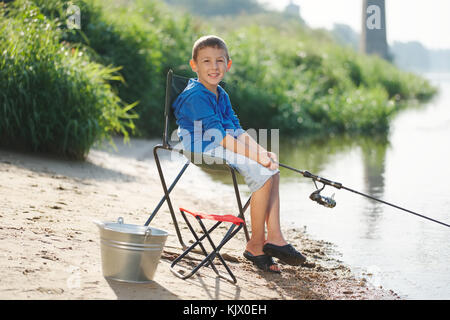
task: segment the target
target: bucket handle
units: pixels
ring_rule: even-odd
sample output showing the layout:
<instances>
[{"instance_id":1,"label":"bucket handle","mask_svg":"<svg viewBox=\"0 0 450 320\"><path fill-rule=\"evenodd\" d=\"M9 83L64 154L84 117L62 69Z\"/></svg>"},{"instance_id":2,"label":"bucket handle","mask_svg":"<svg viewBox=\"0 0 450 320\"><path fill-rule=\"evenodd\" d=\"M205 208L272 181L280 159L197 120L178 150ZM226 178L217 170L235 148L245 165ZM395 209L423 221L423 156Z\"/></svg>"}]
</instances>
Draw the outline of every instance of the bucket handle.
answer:
<instances>
[{"instance_id":1,"label":"bucket handle","mask_svg":"<svg viewBox=\"0 0 450 320\"><path fill-rule=\"evenodd\" d=\"M147 237L151 236L150 237L152 236L152 232L151 227L148 227L145 232L144 241L145 243L147 239Z\"/></svg>"}]
</instances>

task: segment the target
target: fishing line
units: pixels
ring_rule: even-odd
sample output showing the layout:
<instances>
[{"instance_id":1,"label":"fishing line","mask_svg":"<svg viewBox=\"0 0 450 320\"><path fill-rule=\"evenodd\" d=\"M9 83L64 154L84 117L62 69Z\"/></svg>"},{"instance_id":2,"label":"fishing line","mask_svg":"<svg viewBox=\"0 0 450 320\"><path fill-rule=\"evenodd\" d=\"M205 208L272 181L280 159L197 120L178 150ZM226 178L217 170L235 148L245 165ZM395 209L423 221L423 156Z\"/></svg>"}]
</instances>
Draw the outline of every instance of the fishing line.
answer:
<instances>
[{"instance_id":1,"label":"fishing line","mask_svg":"<svg viewBox=\"0 0 450 320\"><path fill-rule=\"evenodd\" d=\"M383 200L374 197L352 189L344 186L342 183L337 182L318 176L307 171L300 170L283 164L278 162L275 162L280 166L298 173L303 175L304 177L312 179L315 185L317 190L310 195L310 199L326 207L331 208L335 207L336 203L333 197L325 197L319 193L328 185L338 189L343 189L357 194L365 197L385 204L404 211L417 216L431 221L445 226L450 228L450 225L440 221L418 213ZM317 186L316 181L322 183L323 187L319 189Z\"/></svg>"}]
</instances>

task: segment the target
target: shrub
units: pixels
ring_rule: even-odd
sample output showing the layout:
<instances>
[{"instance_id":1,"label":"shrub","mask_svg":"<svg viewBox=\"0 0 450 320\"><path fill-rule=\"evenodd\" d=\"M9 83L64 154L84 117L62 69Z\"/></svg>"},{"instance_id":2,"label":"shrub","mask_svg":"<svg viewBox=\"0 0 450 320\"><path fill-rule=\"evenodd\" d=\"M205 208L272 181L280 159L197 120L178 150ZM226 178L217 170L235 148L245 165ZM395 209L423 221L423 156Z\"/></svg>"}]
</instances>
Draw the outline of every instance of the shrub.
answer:
<instances>
[{"instance_id":1,"label":"shrub","mask_svg":"<svg viewBox=\"0 0 450 320\"><path fill-rule=\"evenodd\" d=\"M71 158L83 159L96 140L110 139L113 133L122 133L126 139L134 127L133 119L137 117L130 111L135 105L124 105L107 82L122 79L116 72L120 69L110 66L106 67L90 60L83 49L71 47L68 43L60 43L61 31L55 21L46 18L35 5L28 1L16 1L9 4L7 16L4 9L0 9L0 48L0 120L0 144L14 147L19 146L36 151L50 152Z\"/></svg>"}]
</instances>

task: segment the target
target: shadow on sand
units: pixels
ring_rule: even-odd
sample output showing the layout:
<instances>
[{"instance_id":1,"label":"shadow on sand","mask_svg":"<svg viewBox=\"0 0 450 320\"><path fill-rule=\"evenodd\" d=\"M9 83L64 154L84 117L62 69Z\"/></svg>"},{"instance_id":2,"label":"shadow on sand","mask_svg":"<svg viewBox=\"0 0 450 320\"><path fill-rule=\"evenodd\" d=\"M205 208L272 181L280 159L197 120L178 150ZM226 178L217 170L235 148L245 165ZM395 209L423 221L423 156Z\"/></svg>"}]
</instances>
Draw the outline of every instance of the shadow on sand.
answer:
<instances>
[{"instance_id":1,"label":"shadow on sand","mask_svg":"<svg viewBox=\"0 0 450 320\"><path fill-rule=\"evenodd\" d=\"M123 282L107 279L106 279L109 285L113 290L119 300L179 300L180 298L156 282L152 282L144 284Z\"/></svg>"}]
</instances>

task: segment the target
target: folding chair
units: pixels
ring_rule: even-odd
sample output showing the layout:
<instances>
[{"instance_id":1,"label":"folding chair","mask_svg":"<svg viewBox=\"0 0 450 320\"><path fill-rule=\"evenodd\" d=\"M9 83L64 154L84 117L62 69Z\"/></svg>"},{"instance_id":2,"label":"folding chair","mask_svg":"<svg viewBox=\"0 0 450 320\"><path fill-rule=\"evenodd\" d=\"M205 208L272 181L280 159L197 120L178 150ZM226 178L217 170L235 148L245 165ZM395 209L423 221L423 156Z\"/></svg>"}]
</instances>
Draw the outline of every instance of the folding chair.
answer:
<instances>
[{"instance_id":1,"label":"folding chair","mask_svg":"<svg viewBox=\"0 0 450 320\"><path fill-rule=\"evenodd\" d=\"M171 120L175 119L172 108L172 105L178 96L187 86L189 78L173 74L173 70L169 70L167 74L164 118L165 122L162 143L157 145L153 148L153 152L164 193L163 197L146 222L146 227L151 222L165 201L167 202L178 239L183 249L189 248L184 243L170 197L170 193L174 188L179 180L186 170L193 158L193 154L184 150L176 149L169 144L169 128ZM163 172L158 154L159 149L179 152L188 159L168 188L167 186ZM216 158L203 154L204 163L195 165L204 166L214 169L229 170L232 178L238 210L239 212L238 217L245 221L244 214L250 203L251 195L243 207L241 199L236 176L236 170L222 159L218 163ZM246 240L249 241L249 234L245 223L242 225L245 232ZM226 85L222 82L219 84L223 87ZM208 164L216 163L212 166Z\"/></svg>"},{"instance_id":2,"label":"folding chair","mask_svg":"<svg viewBox=\"0 0 450 320\"><path fill-rule=\"evenodd\" d=\"M173 261L170 268L173 273L180 278L186 279L192 276L203 266L210 266L218 276L230 282L235 283L237 282L236 278L219 252L224 245L235 236L245 224L244 220L238 217L231 215L213 215L201 213L194 213L180 207L180 211L189 229L193 235L196 241L179 256ZM201 250L206 257L192 269L190 273L184 275L175 270L175 266L189 253L197 246L200 246ZM223 222L227 222L232 224L225 236L222 240L219 245L215 245L211 237L211 233ZM203 234L200 238L186 216L186 212L196 218L202 230ZM214 264L214 260L216 256L229 274L230 278L227 277L220 273ZM218 221L208 230L202 221L202 219L214 220ZM212 250L209 254L202 243L205 238L207 239L212 249Z\"/></svg>"}]
</instances>

